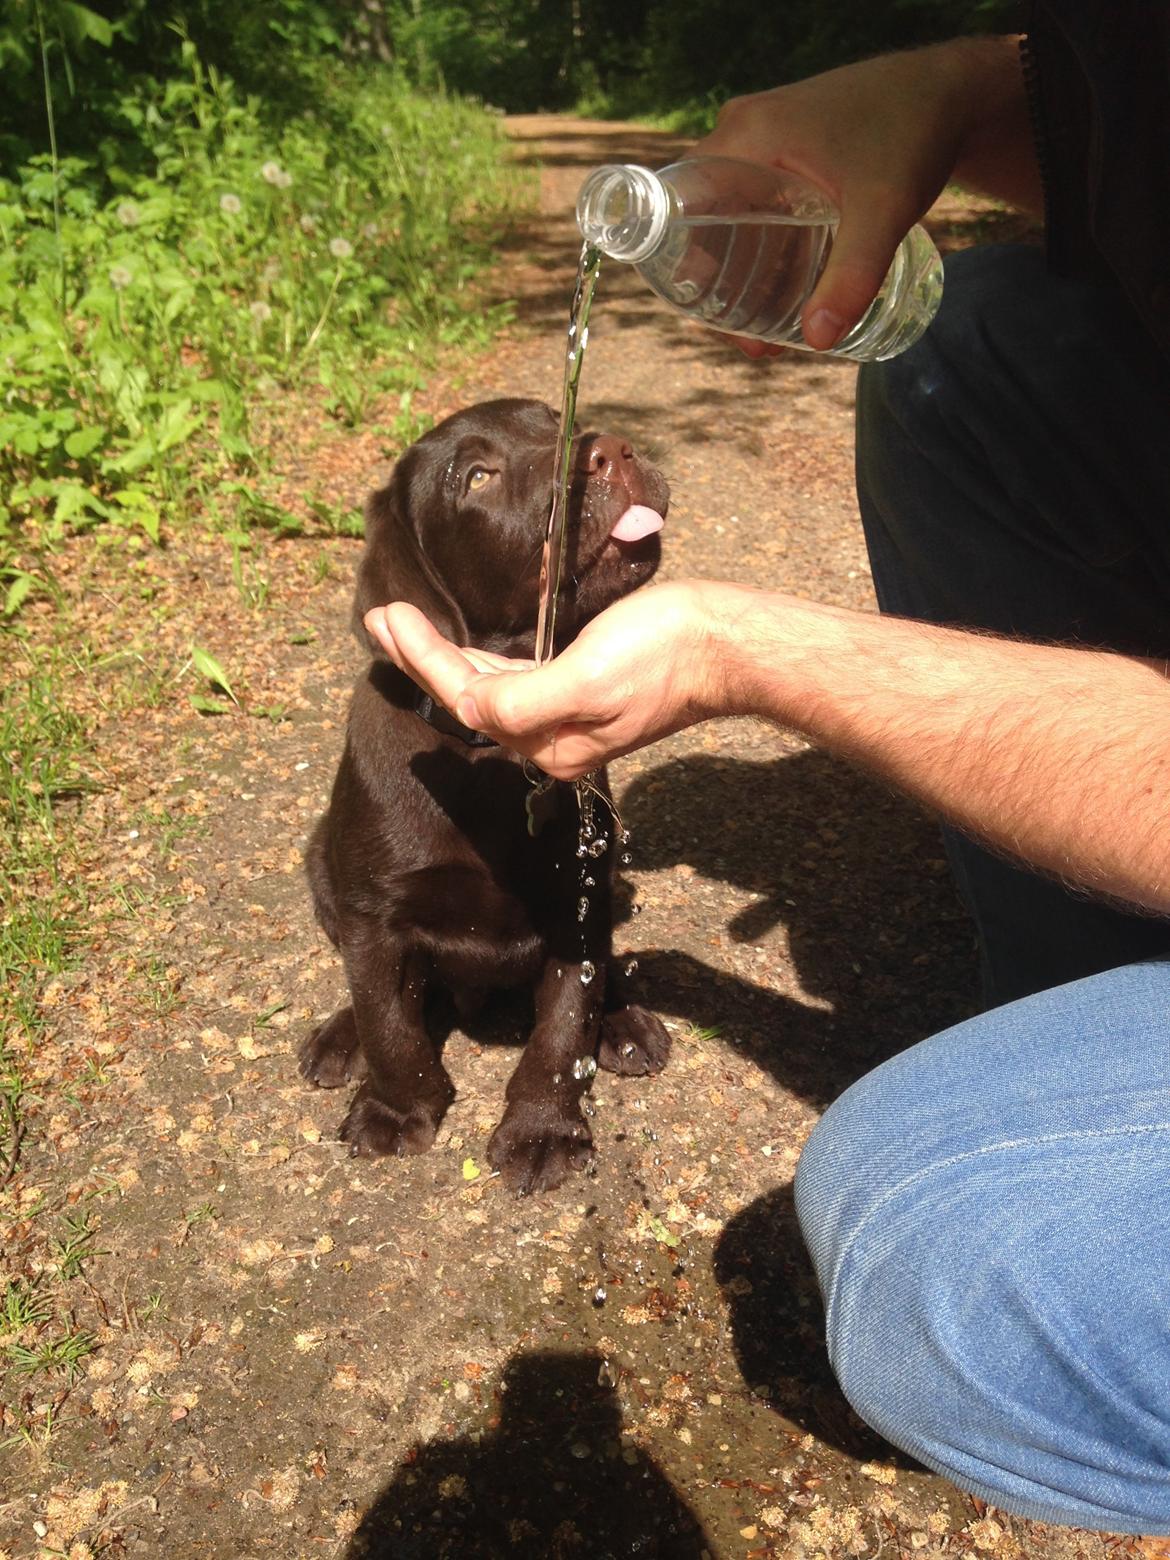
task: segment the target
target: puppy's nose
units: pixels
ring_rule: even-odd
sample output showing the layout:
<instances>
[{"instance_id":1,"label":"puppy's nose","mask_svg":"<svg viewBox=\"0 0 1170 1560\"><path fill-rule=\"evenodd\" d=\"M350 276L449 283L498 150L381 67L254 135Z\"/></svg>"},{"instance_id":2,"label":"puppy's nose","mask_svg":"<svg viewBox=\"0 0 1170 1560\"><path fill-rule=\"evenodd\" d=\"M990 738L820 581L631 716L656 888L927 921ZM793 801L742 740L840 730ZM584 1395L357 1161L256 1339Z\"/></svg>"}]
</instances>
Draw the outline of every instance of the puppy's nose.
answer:
<instances>
[{"instance_id":1,"label":"puppy's nose","mask_svg":"<svg viewBox=\"0 0 1170 1560\"><path fill-rule=\"evenodd\" d=\"M578 458L578 468L588 474L608 478L616 476L624 464L632 461L634 457L632 446L627 442L613 435L596 435L583 442Z\"/></svg>"}]
</instances>

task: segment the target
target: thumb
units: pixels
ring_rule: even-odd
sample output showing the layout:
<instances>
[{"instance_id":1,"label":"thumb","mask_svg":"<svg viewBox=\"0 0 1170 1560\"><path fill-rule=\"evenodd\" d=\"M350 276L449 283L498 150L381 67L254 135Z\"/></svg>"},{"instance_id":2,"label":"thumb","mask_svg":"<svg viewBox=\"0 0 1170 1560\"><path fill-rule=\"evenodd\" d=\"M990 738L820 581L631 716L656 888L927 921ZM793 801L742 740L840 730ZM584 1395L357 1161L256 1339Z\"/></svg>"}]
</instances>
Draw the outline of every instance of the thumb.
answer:
<instances>
[{"instance_id":1,"label":"thumb","mask_svg":"<svg viewBox=\"0 0 1170 1560\"><path fill-rule=\"evenodd\" d=\"M843 200L841 217L825 269L802 314L802 332L809 347L823 351L832 347L860 320L875 298L892 263L896 249L913 222L902 213L870 203L846 205Z\"/></svg>"}]
</instances>

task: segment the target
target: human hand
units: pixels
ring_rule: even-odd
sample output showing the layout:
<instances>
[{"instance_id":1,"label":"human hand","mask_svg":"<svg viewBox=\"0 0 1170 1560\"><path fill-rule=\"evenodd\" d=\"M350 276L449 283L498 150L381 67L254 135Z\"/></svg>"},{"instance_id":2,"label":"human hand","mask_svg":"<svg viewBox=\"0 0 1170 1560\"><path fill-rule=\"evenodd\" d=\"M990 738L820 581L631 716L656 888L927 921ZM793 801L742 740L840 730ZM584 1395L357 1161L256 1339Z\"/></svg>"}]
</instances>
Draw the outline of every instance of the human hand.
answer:
<instances>
[{"instance_id":1,"label":"human hand","mask_svg":"<svg viewBox=\"0 0 1170 1560\"><path fill-rule=\"evenodd\" d=\"M902 239L973 150L992 138L987 126L1010 120L1012 146L1025 158L1031 156L1023 110L1023 85L1013 39L966 39L872 59L765 92L730 100L722 109L714 132L696 144L692 156L728 156L789 169L806 177L826 192L840 212L840 224L827 266L803 313L803 331L809 346L822 351L831 347L860 319L876 295ZM751 356L762 356L761 344L738 342ZM1010 160L1010 150L1000 147L1000 160Z\"/></svg>"},{"instance_id":2,"label":"human hand","mask_svg":"<svg viewBox=\"0 0 1170 1560\"><path fill-rule=\"evenodd\" d=\"M587 624L569 646L544 667L453 644L440 635L421 612L400 601L367 612L364 624L395 662L460 720L530 758L548 773L566 781L721 711L725 697L710 597L720 588L699 582L678 582L647 589L621 600Z\"/></svg>"}]
</instances>

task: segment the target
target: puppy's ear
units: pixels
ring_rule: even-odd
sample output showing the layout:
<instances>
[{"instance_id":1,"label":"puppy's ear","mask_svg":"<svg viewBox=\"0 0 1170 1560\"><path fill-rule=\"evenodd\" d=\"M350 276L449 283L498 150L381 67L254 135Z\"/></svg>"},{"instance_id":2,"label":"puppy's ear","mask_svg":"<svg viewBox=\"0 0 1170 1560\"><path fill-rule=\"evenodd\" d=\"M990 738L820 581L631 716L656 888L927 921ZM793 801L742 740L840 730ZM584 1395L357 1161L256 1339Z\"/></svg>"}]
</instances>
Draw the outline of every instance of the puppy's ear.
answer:
<instances>
[{"instance_id":1,"label":"puppy's ear","mask_svg":"<svg viewBox=\"0 0 1170 1560\"><path fill-rule=\"evenodd\" d=\"M409 601L423 612L445 637L460 645L468 642L466 623L456 601L426 556L409 502L412 490L410 454L397 465L389 484L368 499L365 515L366 546L358 568L351 626L360 644L378 659L386 659L385 652L364 628L363 617L370 609L397 600Z\"/></svg>"}]
</instances>

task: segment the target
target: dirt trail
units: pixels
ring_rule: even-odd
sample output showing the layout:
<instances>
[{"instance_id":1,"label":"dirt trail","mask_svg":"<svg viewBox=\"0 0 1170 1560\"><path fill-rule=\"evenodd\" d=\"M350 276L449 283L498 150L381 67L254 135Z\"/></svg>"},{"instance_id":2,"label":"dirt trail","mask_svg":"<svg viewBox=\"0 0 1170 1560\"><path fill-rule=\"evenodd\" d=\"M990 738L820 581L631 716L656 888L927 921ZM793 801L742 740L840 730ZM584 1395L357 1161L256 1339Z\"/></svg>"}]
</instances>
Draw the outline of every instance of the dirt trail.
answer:
<instances>
[{"instance_id":1,"label":"dirt trail","mask_svg":"<svg viewBox=\"0 0 1170 1560\"><path fill-rule=\"evenodd\" d=\"M115 570L90 548L62 560L62 587L92 644L142 657L140 681L97 686L102 791L83 808L95 869L93 945L81 967L51 985L43 1073L73 1077L75 1105L36 1125L2 1219L8 1262L18 1262L37 1207L88 1212L94 1236L75 1315L97 1342L45 1448L4 1453L0 1547L16 1558L47 1553L213 1557L712 1556L1103 1556L1102 1540L998 1518L896 1456L854 1420L827 1371L817 1293L792 1215L791 1176L800 1147L825 1104L878 1060L972 1009L972 946L930 823L896 797L794 738L745 723L708 724L614 767L615 791L635 844L619 948L637 959L644 998L673 1025L676 1054L658 1080L595 1080L596 1175L520 1204L486 1174L485 1146L516 1058L517 1014L451 1037L446 1056L460 1093L432 1154L411 1162L352 1162L335 1138L345 1099L303 1087L294 1067L296 1041L342 997L340 962L313 925L299 863L303 839L328 792L358 654L346 629L356 542L317 538L257 544L234 578L224 548L183 543ZM674 487L664 572L731 576L862 609L872 601L850 478L854 370L798 354L756 365L660 308L631 275L603 274L583 380L582 421L621 431L658 456ZM584 170L605 159L667 161L673 143L638 127L528 118L508 124L521 160L541 159L541 211L503 247L493 289L518 301L517 324L482 359L434 381L426 402L437 413L487 395L557 396L576 241L569 214ZM353 504L385 471L374 438L334 435L288 456L291 478ZM203 719L147 668L181 662L192 640L220 656L248 714ZM988 220L956 207L941 224ZM28 1409L51 1387L30 1379Z\"/></svg>"}]
</instances>

